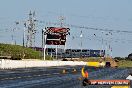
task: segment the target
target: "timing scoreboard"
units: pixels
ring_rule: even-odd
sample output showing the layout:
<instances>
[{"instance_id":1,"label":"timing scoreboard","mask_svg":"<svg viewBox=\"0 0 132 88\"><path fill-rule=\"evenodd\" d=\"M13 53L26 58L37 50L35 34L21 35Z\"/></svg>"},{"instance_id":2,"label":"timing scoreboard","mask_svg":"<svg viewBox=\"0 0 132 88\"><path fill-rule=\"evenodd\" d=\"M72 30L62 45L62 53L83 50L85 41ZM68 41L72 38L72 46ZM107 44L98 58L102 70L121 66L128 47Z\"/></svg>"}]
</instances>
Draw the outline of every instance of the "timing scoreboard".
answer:
<instances>
[{"instance_id":1,"label":"timing scoreboard","mask_svg":"<svg viewBox=\"0 0 132 88\"><path fill-rule=\"evenodd\" d=\"M44 34L46 35L46 44L49 45L65 45L66 41L66 36L70 34L69 30L70 32L70 29L69 28L59 27L47 27L45 28L46 30Z\"/></svg>"}]
</instances>

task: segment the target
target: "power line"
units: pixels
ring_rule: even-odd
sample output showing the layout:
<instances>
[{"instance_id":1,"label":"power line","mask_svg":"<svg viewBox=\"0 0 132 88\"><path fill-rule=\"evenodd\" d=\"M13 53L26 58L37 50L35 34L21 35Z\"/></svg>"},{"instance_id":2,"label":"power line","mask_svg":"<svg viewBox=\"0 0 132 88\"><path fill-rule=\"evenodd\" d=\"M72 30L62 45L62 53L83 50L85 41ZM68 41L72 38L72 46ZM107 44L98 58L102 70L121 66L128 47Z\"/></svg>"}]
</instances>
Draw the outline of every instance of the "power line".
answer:
<instances>
[{"instance_id":1,"label":"power line","mask_svg":"<svg viewBox=\"0 0 132 88\"><path fill-rule=\"evenodd\" d=\"M120 30L115 30L107 29L97 28L85 26L82 26L70 24L63 24L64 26L76 28L83 29L88 29L98 31L104 31L109 32L122 33L132 33L132 31L128 31ZM52 25L50 24L55 25L62 25L60 23L50 22L43 21L39 21L39 23L42 23Z\"/></svg>"}]
</instances>

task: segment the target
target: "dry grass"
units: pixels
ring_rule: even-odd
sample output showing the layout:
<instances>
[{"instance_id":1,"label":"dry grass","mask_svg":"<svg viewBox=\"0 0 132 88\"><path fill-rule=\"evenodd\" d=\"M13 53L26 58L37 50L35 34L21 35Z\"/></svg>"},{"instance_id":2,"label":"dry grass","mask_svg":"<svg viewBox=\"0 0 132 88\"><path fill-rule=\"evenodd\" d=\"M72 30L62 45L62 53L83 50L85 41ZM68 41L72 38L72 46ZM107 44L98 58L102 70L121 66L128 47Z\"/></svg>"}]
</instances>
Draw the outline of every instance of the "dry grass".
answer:
<instances>
[{"instance_id":1,"label":"dry grass","mask_svg":"<svg viewBox=\"0 0 132 88\"><path fill-rule=\"evenodd\" d=\"M119 68L120 67L132 67L132 61L120 60L122 61L117 62Z\"/></svg>"}]
</instances>

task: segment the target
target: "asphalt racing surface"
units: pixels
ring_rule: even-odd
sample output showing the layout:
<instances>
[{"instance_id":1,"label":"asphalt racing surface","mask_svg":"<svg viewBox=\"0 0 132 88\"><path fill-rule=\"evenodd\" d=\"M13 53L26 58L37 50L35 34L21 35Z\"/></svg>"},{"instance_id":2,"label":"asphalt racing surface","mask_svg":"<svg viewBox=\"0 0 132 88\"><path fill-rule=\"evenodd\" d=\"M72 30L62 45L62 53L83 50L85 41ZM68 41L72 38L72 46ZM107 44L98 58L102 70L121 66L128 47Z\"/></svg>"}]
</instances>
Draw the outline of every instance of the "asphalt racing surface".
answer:
<instances>
[{"instance_id":1,"label":"asphalt racing surface","mask_svg":"<svg viewBox=\"0 0 132 88\"><path fill-rule=\"evenodd\" d=\"M31 68L13 69L0 69L0 88L110 88L110 86L95 86L91 85L87 86L82 86L81 71L82 66L77 66L73 67L69 66L64 66L66 67L51 67L35 68ZM85 67L89 74L89 79L126 79L127 76L132 72L132 68L101 68ZM61 72L65 69L66 73L65 74ZM74 67L77 71L75 72L73 72Z\"/></svg>"}]
</instances>

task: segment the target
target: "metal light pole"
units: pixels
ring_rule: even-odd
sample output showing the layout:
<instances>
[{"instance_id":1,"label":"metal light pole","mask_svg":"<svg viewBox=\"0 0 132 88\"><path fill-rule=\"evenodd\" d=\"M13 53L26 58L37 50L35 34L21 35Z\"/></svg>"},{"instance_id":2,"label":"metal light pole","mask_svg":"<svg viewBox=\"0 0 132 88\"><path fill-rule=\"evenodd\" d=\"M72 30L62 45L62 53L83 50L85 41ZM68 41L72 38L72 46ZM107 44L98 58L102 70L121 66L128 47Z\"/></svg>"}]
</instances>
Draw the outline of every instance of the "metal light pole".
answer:
<instances>
[{"instance_id":1,"label":"metal light pole","mask_svg":"<svg viewBox=\"0 0 132 88\"><path fill-rule=\"evenodd\" d=\"M104 35L106 35L106 57L110 56L109 55L109 48L108 44L109 46L109 42L108 38L109 34L108 33Z\"/></svg>"},{"instance_id":2,"label":"metal light pole","mask_svg":"<svg viewBox=\"0 0 132 88\"><path fill-rule=\"evenodd\" d=\"M70 50L71 56L71 61L73 57L73 51L72 53L73 49L72 51L72 46L70 46L71 52ZM75 37L73 35L72 38L72 43Z\"/></svg>"},{"instance_id":3,"label":"metal light pole","mask_svg":"<svg viewBox=\"0 0 132 88\"><path fill-rule=\"evenodd\" d=\"M44 39L43 35L44 37L43 28L42 30L42 57L44 57L44 43L43 45L44 41Z\"/></svg>"},{"instance_id":4,"label":"metal light pole","mask_svg":"<svg viewBox=\"0 0 132 88\"><path fill-rule=\"evenodd\" d=\"M107 39L105 45L105 51L106 49L105 53L106 53L105 57L107 58Z\"/></svg>"},{"instance_id":5,"label":"metal light pole","mask_svg":"<svg viewBox=\"0 0 132 88\"><path fill-rule=\"evenodd\" d=\"M109 40L110 38L109 43L109 47L110 45L109 50L110 56L112 59L112 47L111 43L112 37L112 33L110 32L109 31L110 36Z\"/></svg>"},{"instance_id":6,"label":"metal light pole","mask_svg":"<svg viewBox=\"0 0 132 88\"><path fill-rule=\"evenodd\" d=\"M101 53L104 58L105 49L104 48L104 42L103 35L103 31L102 33L102 52ZM105 57L104 60L105 62Z\"/></svg>"},{"instance_id":7,"label":"metal light pole","mask_svg":"<svg viewBox=\"0 0 132 88\"><path fill-rule=\"evenodd\" d=\"M80 57L82 57L82 39L83 35L82 34L82 29L81 31L80 37L81 39L81 45L80 46L81 50Z\"/></svg>"},{"instance_id":8,"label":"metal light pole","mask_svg":"<svg viewBox=\"0 0 132 88\"><path fill-rule=\"evenodd\" d=\"M26 23L24 23L23 35L23 47L25 47L25 35L26 27Z\"/></svg>"}]
</instances>

